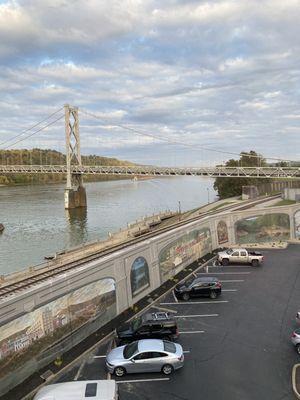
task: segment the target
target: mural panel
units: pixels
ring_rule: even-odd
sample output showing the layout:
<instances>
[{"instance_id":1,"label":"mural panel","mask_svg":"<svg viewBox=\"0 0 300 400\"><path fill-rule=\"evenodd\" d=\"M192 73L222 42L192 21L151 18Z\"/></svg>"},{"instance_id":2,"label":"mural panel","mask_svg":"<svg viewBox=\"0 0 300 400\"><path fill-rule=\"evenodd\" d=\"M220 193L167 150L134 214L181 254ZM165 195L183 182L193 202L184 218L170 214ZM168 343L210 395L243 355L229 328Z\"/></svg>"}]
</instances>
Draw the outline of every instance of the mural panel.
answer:
<instances>
[{"instance_id":1,"label":"mural panel","mask_svg":"<svg viewBox=\"0 0 300 400\"><path fill-rule=\"evenodd\" d=\"M217 225L217 229L218 243L221 244L228 242L228 232L227 225L225 221L219 221Z\"/></svg>"},{"instance_id":2,"label":"mural panel","mask_svg":"<svg viewBox=\"0 0 300 400\"><path fill-rule=\"evenodd\" d=\"M294 214L294 217L295 233L295 237L296 239L300 239L300 210L298 211Z\"/></svg>"},{"instance_id":3,"label":"mural panel","mask_svg":"<svg viewBox=\"0 0 300 400\"><path fill-rule=\"evenodd\" d=\"M139 258L136 258L132 265L130 274L131 284L132 295L134 296L140 292L144 289L150 286L149 273L149 269L148 264L145 258L141 257L137 257Z\"/></svg>"},{"instance_id":4,"label":"mural panel","mask_svg":"<svg viewBox=\"0 0 300 400\"><path fill-rule=\"evenodd\" d=\"M116 302L115 283L113 279L106 278L78 289L0 327L0 377L16 368L20 367L23 363L33 358L38 355L40 356L43 351L92 320L97 322L97 329L116 316Z\"/></svg>"},{"instance_id":5,"label":"mural panel","mask_svg":"<svg viewBox=\"0 0 300 400\"><path fill-rule=\"evenodd\" d=\"M162 280L165 281L179 272L183 265L187 265L192 262L208 253L212 251L212 246L211 233L209 228L201 228L184 235L164 248L159 255L159 263Z\"/></svg>"},{"instance_id":6,"label":"mural panel","mask_svg":"<svg viewBox=\"0 0 300 400\"><path fill-rule=\"evenodd\" d=\"M286 240L290 238L290 224L289 215L280 213L276 214L269 214L258 216L253 216L248 218L242 219L236 222L235 227L236 242L240 244L253 243L260 243L276 241L282 240Z\"/></svg>"}]
</instances>

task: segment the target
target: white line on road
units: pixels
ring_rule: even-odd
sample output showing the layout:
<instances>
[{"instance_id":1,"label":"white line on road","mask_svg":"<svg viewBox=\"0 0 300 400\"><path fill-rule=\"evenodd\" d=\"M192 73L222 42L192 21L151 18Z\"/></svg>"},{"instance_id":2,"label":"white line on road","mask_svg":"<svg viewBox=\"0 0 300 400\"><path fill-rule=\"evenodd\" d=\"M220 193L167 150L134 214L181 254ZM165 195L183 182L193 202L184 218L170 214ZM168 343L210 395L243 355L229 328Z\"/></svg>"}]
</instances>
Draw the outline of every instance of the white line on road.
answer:
<instances>
[{"instance_id":1,"label":"white line on road","mask_svg":"<svg viewBox=\"0 0 300 400\"><path fill-rule=\"evenodd\" d=\"M156 378L152 379L144 379L128 380L120 381L116 381L117 384L130 383L148 382L157 381L168 381L171 379L169 378Z\"/></svg>"},{"instance_id":2,"label":"white line on road","mask_svg":"<svg viewBox=\"0 0 300 400\"><path fill-rule=\"evenodd\" d=\"M162 305L179 305L196 304L217 304L222 303L226 303L230 302L226 300L217 301L211 300L213 301L204 301L196 302L198 301L187 302L189 301L185 302L171 303L173 302L159 303ZM222 291L224 291L223 289Z\"/></svg>"},{"instance_id":3,"label":"white line on road","mask_svg":"<svg viewBox=\"0 0 300 400\"><path fill-rule=\"evenodd\" d=\"M198 318L205 317L216 317L220 315L218 314L200 314L196 315L175 315L174 318L193 318L200 317Z\"/></svg>"},{"instance_id":4,"label":"white line on road","mask_svg":"<svg viewBox=\"0 0 300 400\"><path fill-rule=\"evenodd\" d=\"M215 266L209 266L209 268L226 268L224 269L231 268L254 268L250 265L232 265L224 267L225 266L219 266L213 265Z\"/></svg>"},{"instance_id":5,"label":"white line on road","mask_svg":"<svg viewBox=\"0 0 300 400\"><path fill-rule=\"evenodd\" d=\"M244 280L220 280L221 283L233 283L244 282Z\"/></svg>"},{"instance_id":6,"label":"white line on road","mask_svg":"<svg viewBox=\"0 0 300 400\"><path fill-rule=\"evenodd\" d=\"M74 378L74 381L77 381L78 380L85 365L85 361L83 361L80 366Z\"/></svg>"},{"instance_id":7,"label":"white line on road","mask_svg":"<svg viewBox=\"0 0 300 400\"><path fill-rule=\"evenodd\" d=\"M244 275L252 273L250 272L214 272L210 274L215 275L221 275L219 274L226 275L231 275L229 274L236 275ZM206 275L206 273L198 273L198 275Z\"/></svg>"},{"instance_id":8,"label":"white line on road","mask_svg":"<svg viewBox=\"0 0 300 400\"><path fill-rule=\"evenodd\" d=\"M174 290L172 290L173 297L176 303L178 303L178 300L174 292Z\"/></svg>"},{"instance_id":9,"label":"white line on road","mask_svg":"<svg viewBox=\"0 0 300 400\"><path fill-rule=\"evenodd\" d=\"M237 292L237 289L222 289L222 292Z\"/></svg>"},{"instance_id":10,"label":"white line on road","mask_svg":"<svg viewBox=\"0 0 300 400\"><path fill-rule=\"evenodd\" d=\"M201 334L206 332L204 331L180 331L179 334L197 334L201 333Z\"/></svg>"},{"instance_id":11,"label":"white line on road","mask_svg":"<svg viewBox=\"0 0 300 400\"><path fill-rule=\"evenodd\" d=\"M99 355L97 356L92 357L95 359L101 358L105 358L107 356L105 355Z\"/></svg>"},{"instance_id":12,"label":"white line on road","mask_svg":"<svg viewBox=\"0 0 300 400\"><path fill-rule=\"evenodd\" d=\"M183 351L184 354L190 353L190 351L188 349L187 351Z\"/></svg>"}]
</instances>

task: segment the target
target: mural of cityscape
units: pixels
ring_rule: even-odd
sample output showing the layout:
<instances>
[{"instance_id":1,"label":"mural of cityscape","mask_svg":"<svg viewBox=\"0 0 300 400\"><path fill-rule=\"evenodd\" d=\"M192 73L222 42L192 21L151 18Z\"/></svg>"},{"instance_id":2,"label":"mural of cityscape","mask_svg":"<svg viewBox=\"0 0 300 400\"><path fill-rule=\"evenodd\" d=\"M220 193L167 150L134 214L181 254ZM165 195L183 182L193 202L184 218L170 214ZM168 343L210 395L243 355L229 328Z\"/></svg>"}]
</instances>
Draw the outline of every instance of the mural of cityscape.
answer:
<instances>
[{"instance_id":1,"label":"mural of cityscape","mask_svg":"<svg viewBox=\"0 0 300 400\"><path fill-rule=\"evenodd\" d=\"M227 225L225 221L219 221L217 225L217 229L218 243L221 244L228 242L228 232Z\"/></svg>"},{"instance_id":2,"label":"mural of cityscape","mask_svg":"<svg viewBox=\"0 0 300 400\"><path fill-rule=\"evenodd\" d=\"M296 239L300 239L300 210L298 211L294 214L294 217L295 233L295 237Z\"/></svg>"},{"instance_id":3,"label":"mural of cityscape","mask_svg":"<svg viewBox=\"0 0 300 400\"><path fill-rule=\"evenodd\" d=\"M282 241L286 240L290 238L290 226L289 215L280 213L276 214L269 214L257 216L254 216L237 221L235 225L236 242L241 244L244 243L260 243L276 241Z\"/></svg>"},{"instance_id":4,"label":"mural of cityscape","mask_svg":"<svg viewBox=\"0 0 300 400\"><path fill-rule=\"evenodd\" d=\"M149 271L148 263L147 263L146 259L142 257L137 257L139 258L136 258L132 265L131 270L130 278L131 280L131 286L132 294L133 296L137 294L146 288L150 286Z\"/></svg>"},{"instance_id":5,"label":"mural of cityscape","mask_svg":"<svg viewBox=\"0 0 300 400\"><path fill-rule=\"evenodd\" d=\"M210 252L211 252L212 248L211 234L210 229L205 227L205 228L198 229L184 235L164 248L159 255L159 263L162 280L165 281L177 273L181 268L183 263L184 264L190 263Z\"/></svg>"},{"instance_id":6,"label":"mural of cityscape","mask_svg":"<svg viewBox=\"0 0 300 400\"><path fill-rule=\"evenodd\" d=\"M85 286L59 298L58 299L0 327L0 376L4 375L15 367L19 366L26 361L40 354L45 350L86 323L91 319L99 321L99 327L103 325L116 316L116 303L115 284L113 279L107 278L98 281Z\"/></svg>"}]
</instances>

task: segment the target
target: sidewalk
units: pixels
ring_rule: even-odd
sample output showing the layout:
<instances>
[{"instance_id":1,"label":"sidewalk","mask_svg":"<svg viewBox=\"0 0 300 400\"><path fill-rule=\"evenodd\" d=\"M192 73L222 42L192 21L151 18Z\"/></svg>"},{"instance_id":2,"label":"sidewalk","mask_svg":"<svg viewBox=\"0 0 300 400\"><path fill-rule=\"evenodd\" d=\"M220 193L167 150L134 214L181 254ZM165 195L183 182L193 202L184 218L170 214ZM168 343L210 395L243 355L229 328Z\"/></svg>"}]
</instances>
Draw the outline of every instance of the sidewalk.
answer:
<instances>
[{"instance_id":1,"label":"sidewalk","mask_svg":"<svg viewBox=\"0 0 300 400\"><path fill-rule=\"evenodd\" d=\"M292 371L292 379L293 389L296 396L296 398L300 399L300 364L295 364Z\"/></svg>"}]
</instances>

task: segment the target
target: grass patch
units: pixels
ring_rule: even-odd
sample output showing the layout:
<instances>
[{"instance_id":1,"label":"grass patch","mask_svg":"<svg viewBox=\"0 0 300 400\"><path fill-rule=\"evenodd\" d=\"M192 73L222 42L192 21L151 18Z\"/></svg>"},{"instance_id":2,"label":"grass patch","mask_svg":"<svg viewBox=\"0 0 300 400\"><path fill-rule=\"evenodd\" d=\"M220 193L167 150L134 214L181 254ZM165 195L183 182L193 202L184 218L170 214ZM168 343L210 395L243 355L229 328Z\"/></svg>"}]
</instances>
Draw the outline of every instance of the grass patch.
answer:
<instances>
[{"instance_id":1,"label":"grass patch","mask_svg":"<svg viewBox=\"0 0 300 400\"><path fill-rule=\"evenodd\" d=\"M294 200L283 199L271 206L270 207L276 206L280 206L291 205L296 203L296 201Z\"/></svg>"}]
</instances>

